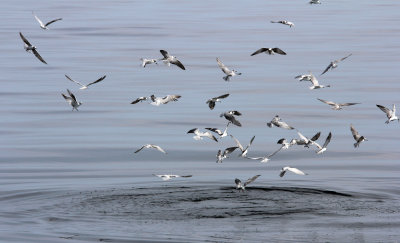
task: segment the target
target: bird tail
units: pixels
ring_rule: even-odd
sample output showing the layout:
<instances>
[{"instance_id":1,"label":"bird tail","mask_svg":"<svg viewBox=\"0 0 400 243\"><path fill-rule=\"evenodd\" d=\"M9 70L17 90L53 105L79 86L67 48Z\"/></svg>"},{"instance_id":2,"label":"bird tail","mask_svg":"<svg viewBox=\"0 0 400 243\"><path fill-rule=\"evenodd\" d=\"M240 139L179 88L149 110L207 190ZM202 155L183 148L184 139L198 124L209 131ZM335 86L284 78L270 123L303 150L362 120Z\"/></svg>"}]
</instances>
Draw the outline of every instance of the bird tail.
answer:
<instances>
[{"instance_id":1,"label":"bird tail","mask_svg":"<svg viewBox=\"0 0 400 243\"><path fill-rule=\"evenodd\" d=\"M267 123L267 126L271 128L272 128L272 123L268 122L270 123Z\"/></svg>"},{"instance_id":2,"label":"bird tail","mask_svg":"<svg viewBox=\"0 0 400 243\"><path fill-rule=\"evenodd\" d=\"M357 148L359 145L359 143L357 142L355 143L354 144L354 148Z\"/></svg>"}]
</instances>

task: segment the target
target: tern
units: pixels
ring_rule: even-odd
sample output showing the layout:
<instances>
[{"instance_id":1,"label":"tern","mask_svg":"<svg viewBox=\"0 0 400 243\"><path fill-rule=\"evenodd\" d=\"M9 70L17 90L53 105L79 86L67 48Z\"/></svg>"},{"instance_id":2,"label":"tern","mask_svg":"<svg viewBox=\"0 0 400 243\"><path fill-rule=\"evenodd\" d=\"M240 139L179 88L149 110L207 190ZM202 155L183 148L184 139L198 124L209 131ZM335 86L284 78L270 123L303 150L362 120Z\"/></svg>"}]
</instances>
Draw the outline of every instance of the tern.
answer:
<instances>
[{"instance_id":1,"label":"tern","mask_svg":"<svg viewBox=\"0 0 400 243\"><path fill-rule=\"evenodd\" d=\"M90 83L86 85L84 85L81 83L72 79L67 75L65 73L65 77L69 80L81 86L81 88L79 89L83 90L87 89L89 86L99 82L105 79L106 77L106 75L105 75L102 77L93 82Z\"/></svg>"},{"instance_id":2,"label":"tern","mask_svg":"<svg viewBox=\"0 0 400 243\"><path fill-rule=\"evenodd\" d=\"M209 131L205 132L200 132L198 128L196 128L189 130L187 133L187 134L192 133L196 135L192 137L196 140L201 140L204 138L202 137L207 137L217 142L218 142L218 141L215 136L210 133Z\"/></svg>"},{"instance_id":3,"label":"tern","mask_svg":"<svg viewBox=\"0 0 400 243\"><path fill-rule=\"evenodd\" d=\"M289 21L283 20L281 21L271 21L271 23L278 23L282 24L287 25L291 28L292 27L294 27L294 23Z\"/></svg>"},{"instance_id":4,"label":"tern","mask_svg":"<svg viewBox=\"0 0 400 243\"><path fill-rule=\"evenodd\" d=\"M174 178L180 178L178 177L184 178L188 178L193 176L191 175L181 175L183 176L179 175L165 174L161 175L153 174L153 175L158 177L165 181L170 180Z\"/></svg>"},{"instance_id":5,"label":"tern","mask_svg":"<svg viewBox=\"0 0 400 243\"><path fill-rule=\"evenodd\" d=\"M320 0L312 0L308 3L311 4L321 4Z\"/></svg>"},{"instance_id":6,"label":"tern","mask_svg":"<svg viewBox=\"0 0 400 243\"><path fill-rule=\"evenodd\" d=\"M38 22L39 23L41 28L45 30L48 30L49 28L47 26L57 21L62 20L62 18L58 18L48 22L46 24L42 24L44 23L32 12L32 14L33 14L35 18Z\"/></svg>"},{"instance_id":7,"label":"tern","mask_svg":"<svg viewBox=\"0 0 400 243\"><path fill-rule=\"evenodd\" d=\"M294 129L294 127L290 126L285 122L284 123L278 115L277 115L269 122L267 122L267 126L271 128L275 126L278 127L279 127L290 130Z\"/></svg>"},{"instance_id":8,"label":"tern","mask_svg":"<svg viewBox=\"0 0 400 243\"><path fill-rule=\"evenodd\" d=\"M355 148L359 147L360 143L364 141L368 141L365 137L360 135L355 129L351 123L350 128L350 129L354 139L355 139L356 143L354 143L354 148Z\"/></svg>"},{"instance_id":9,"label":"tern","mask_svg":"<svg viewBox=\"0 0 400 243\"><path fill-rule=\"evenodd\" d=\"M349 54L349 55L340 59L332 61L320 75L322 75L328 71L328 70L333 69L337 67L339 62L344 60L353 54Z\"/></svg>"},{"instance_id":10,"label":"tern","mask_svg":"<svg viewBox=\"0 0 400 243\"><path fill-rule=\"evenodd\" d=\"M301 145L305 145L303 146L309 148L309 145L313 144L314 141L318 140L318 139L320 136L321 132L316 133L311 139L309 139L302 134L298 131L297 130L298 136L299 134L300 139L293 139L291 140L290 145L296 145L294 144Z\"/></svg>"},{"instance_id":11,"label":"tern","mask_svg":"<svg viewBox=\"0 0 400 243\"><path fill-rule=\"evenodd\" d=\"M270 158L279 152L284 147L280 147L279 149L270 154L263 157L251 157L245 156L245 158L253 160L258 160L262 163L266 163L269 162Z\"/></svg>"},{"instance_id":12,"label":"tern","mask_svg":"<svg viewBox=\"0 0 400 243\"><path fill-rule=\"evenodd\" d=\"M210 109L213 110L215 106L216 101L217 102L221 102L221 100L229 96L229 94L225 94L223 95L209 99L210 100L207 100L206 104L208 104Z\"/></svg>"},{"instance_id":13,"label":"tern","mask_svg":"<svg viewBox=\"0 0 400 243\"><path fill-rule=\"evenodd\" d=\"M220 61L219 58L216 58L218 65L222 71L226 74L226 76L222 78L226 81L228 81L231 79L229 78L237 75L241 75L243 73L236 72L238 71L231 69L233 70L231 70Z\"/></svg>"},{"instance_id":14,"label":"tern","mask_svg":"<svg viewBox=\"0 0 400 243\"><path fill-rule=\"evenodd\" d=\"M237 126L241 127L242 126L240 122L237 120L236 119L234 116L239 116L243 115L239 112L234 110L235 111L230 111L220 114L220 117L225 117L225 119L226 119L230 122Z\"/></svg>"},{"instance_id":15,"label":"tern","mask_svg":"<svg viewBox=\"0 0 400 243\"><path fill-rule=\"evenodd\" d=\"M316 151L317 154L321 154L327 150L327 145L328 145L330 141L332 136L331 132L330 132L325 141L322 147L321 145L320 145L314 141L312 141L313 144L317 146L319 150Z\"/></svg>"},{"instance_id":16,"label":"tern","mask_svg":"<svg viewBox=\"0 0 400 243\"><path fill-rule=\"evenodd\" d=\"M312 77L311 71L309 74L304 74L296 76L295 79L298 79L300 81L311 81Z\"/></svg>"},{"instance_id":17,"label":"tern","mask_svg":"<svg viewBox=\"0 0 400 243\"><path fill-rule=\"evenodd\" d=\"M398 120L398 122L400 122L400 118L397 117L395 113L396 113L396 108L394 103L393 106L392 110L389 109L381 105L377 105L379 104L375 105L382 110L386 115L388 119L388 120L384 123L389 124L389 122L396 120Z\"/></svg>"},{"instance_id":18,"label":"tern","mask_svg":"<svg viewBox=\"0 0 400 243\"><path fill-rule=\"evenodd\" d=\"M42 58L38 52L36 47L31 44L22 34L23 33L19 32L21 40L22 39L24 43L24 48L27 52L31 52L30 51L35 55L37 59L39 59L42 63L47 64L47 62Z\"/></svg>"},{"instance_id":19,"label":"tern","mask_svg":"<svg viewBox=\"0 0 400 243\"><path fill-rule=\"evenodd\" d=\"M277 144L281 144L281 148L284 149L288 149L291 145L285 138L281 138L281 139L277 141Z\"/></svg>"},{"instance_id":20,"label":"tern","mask_svg":"<svg viewBox=\"0 0 400 243\"><path fill-rule=\"evenodd\" d=\"M218 150L217 155L216 154L217 159L216 163L222 163L223 160L229 157L227 156L239 147L228 147L230 148L226 148L223 153L221 150Z\"/></svg>"},{"instance_id":21,"label":"tern","mask_svg":"<svg viewBox=\"0 0 400 243\"><path fill-rule=\"evenodd\" d=\"M334 110L340 110L345 106L349 106L359 104L361 103L337 103L330 101L325 100L317 98L320 101L331 106L332 106L333 111Z\"/></svg>"},{"instance_id":22,"label":"tern","mask_svg":"<svg viewBox=\"0 0 400 243\"><path fill-rule=\"evenodd\" d=\"M152 101L150 104L157 106L161 105L162 104L166 104L171 101L177 101L177 100L182 97L179 95L168 95L164 97L155 97L154 95L150 95L152 96L150 97Z\"/></svg>"},{"instance_id":23,"label":"tern","mask_svg":"<svg viewBox=\"0 0 400 243\"><path fill-rule=\"evenodd\" d=\"M244 191L246 186L256 180L260 175L255 175L257 176L254 176L250 178L244 183L242 184L241 180L236 178L235 180L236 188L237 189L243 191Z\"/></svg>"},{"instance_id":24,"label":"tern","mask_svg":"<svg viewBox=\"0 0 400 243\"><path fill-rule=\"evenodd\" d=\"M204 128L206 129L213 132L217 133L219 136L219 138L222 138L227 136L228 135L227 131L228 127L231 123L232 122L228 122L226 126L224 131L223 132L220 130L216 128Z\"/></svg>"},{"instance_id":25,"label":"tern","mask_svg":"<svg viewBox=\"0 0 400 243\"><path fill-rule=\"evenodd\" d=\"M151 59L141 58L139 59L143 62L142 63L141 65L144 69L147 64L151 64L153 63L158 64L157 61L157 59Z\"/></svg>"},{"instance_id":26,"label":"tern","mask_svg":"<svg viewBox=\"0 0 400 243\"><path fill-rule=\"evenodd\" d=\"M289 171L294 173L298 175L307 175L307 173L305 173L302 171L296 168L294 168L286 166L287 167L283 167L280 172L279 176L282 177L284 176L287 171Z\"/></svg>"},{"instance_id":27,"label":"tern","mask_svg":"<svg viewBox=\"0 0 400 243\"><path fill-rule=\"evenodd\" d=\"M169 64L173 64L179 67L184 70L185 70L185 68L183 64L174 56L170 55L167 51L163 50L160 50L160 51L164 58L160 59L161 60L169 66L171 65Z\"/></svg>"},{"instance_id":28,"label":"tern","mask_svg":"<svg viewBox=\"0 0 400 243\"><path fill-rule=\"evenodd\" d=\"M130 103L131 104L135 104L143 101L148 99L148 97L138 97L138 98Z\"/></svg>"},{"instance_id":29,"label":"tern","mask_svg":"<svg viewBox=\"0 0 400 243\"><path fill-rule=\"evenodd\" d=\"M267 54L272 55L275 53L283 55L286 55L286 53L282 50L276 47L274 48L261 48L250 55L253 56L263 52Z\"/></svg>"},{"instance_id":30,"label":"tern","mask_svg":"<svg viewBox=\"0 0 400 243\"><path fill-rule=\"evenodd\" d=\"M323 88L328 87L330 87L330 85L320 85L319 82L315 76L310 72L310 80L309 80L312 84L313 85L309 87L310 90Z\"/></svg>"},{"instance_id":31,"label":"tern","mask_svg":"<svg viewBox=\"0 0 400 243\"><path fill-rule=\"evenodd\" d=\"M75 95L67 89L67 91L69 95L69 96L66 95L62 93L62 95L67 102L72 106L72 112L75 108L76 111L80 111L78 109L78 107L83 104L82 103L77 101Z\"/></svg>"},{"instance_id":32,"label":"tern","mask_svg":"<svg viewBox=\"0 0 400 243\"><path fill-rule=\"evenodd\" d=\"M240 153L239 158L240 156L242 157L246 157L248 152L248 150L252 143L255 138L255 136L252 137L249 143L246 147L245 149L238 140L232 135L230 135L235 141L237 145L237 146L241 151L241 155Z\"/></svg>"},{"instance_id":33,"label":"tern","mask_svg":"<svg viewBox=\"0 0 400 243\"><path fill-rule=\"evenodd\" d=\"M152 144L147 144L145 145L144 145L139 149L134 152L134 153L138 153L139 152L143 149L155 149L165 154L166 154L168 153L164 151L160 146Z\"/></svg>"}]
</instances>

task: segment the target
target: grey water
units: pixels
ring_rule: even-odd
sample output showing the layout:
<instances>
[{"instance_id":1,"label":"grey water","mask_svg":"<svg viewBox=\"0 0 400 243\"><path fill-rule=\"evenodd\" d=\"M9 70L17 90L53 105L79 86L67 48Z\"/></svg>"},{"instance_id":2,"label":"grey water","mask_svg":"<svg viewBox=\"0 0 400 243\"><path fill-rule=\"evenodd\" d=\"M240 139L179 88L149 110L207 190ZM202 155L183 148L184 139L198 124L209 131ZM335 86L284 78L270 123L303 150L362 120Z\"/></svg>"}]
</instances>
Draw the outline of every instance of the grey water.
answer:
<instances>
[{"instance_id":1,"label":"grey water","mask_svg":"<svg viewBox=\"0 0 400 243\"><path fill-rule=\"evenodd\" d=\"M158 1L51 1L5 0L0 11L0 84L0 242L397 242L400 237L400 155L399 146L400 124L396 121L385 125L386 117L375 105L400 106L400 83L398 79L400 44L400 2L394 0L372 1L324 1L319 5L311 5L306 1ZM187 131L194 128L216 127L222 129L227 122L218 115L227 110L237 110L244 114L238 118L243 127L230 126L228 131L245 144L256 135L248 156L262 156L279 149L276 140L298 138L295 131L267 127L265 123L277 114L308 137L322 131L321 144L330 131L334 135L326 153L317 155L312 148L293 147L277 154L267 163L243 159L235 152L221 164L215 163L217 150L236 145L230 137L222 138L218 143L207 139L195 141ZM185 72L174 65L168 67L161 62L142 68L139 58L161 58L160 49L167 50L186 66ZM156 107L145 102L130 105L135 98L153 94L160 96L177 93L183 97L177 101ZM309 91L309 83L296 81L293 77L312 71L323 84L331 84L330 88ZM216 57L243 74L225 82L216 62ZM35 46L48 65L43 64L30 53L24 51L19 31ZM74 113L61 95L70 89L83 104ZM334 111L316 98L341 102L357 102L361 104ZM243 192L235 191L234 178L244 180L258 174L262 175ZM287 55L249 55L261 47L280 47ZM86 84L106 74L105 80L84 90L65 78L64 73ZM284 166L296 167L309 174L305 176L288 173L281 179L278 171ZM231 94L211 111L205 103L207 99L227 93ZM50 30L42 30L32 15L32 10L45 22L58 18L64 19L49 26ZM147 150L134 154L135 150L148 143L159 144L168 154ZM368 139L355 149L350 124ZM322 76L318 76L330 62L350 54L354 54ZM164 182L152 174L194 175ZM269 22L286 19L295 23L295 28Z\"/></svg>"}]
</instances>

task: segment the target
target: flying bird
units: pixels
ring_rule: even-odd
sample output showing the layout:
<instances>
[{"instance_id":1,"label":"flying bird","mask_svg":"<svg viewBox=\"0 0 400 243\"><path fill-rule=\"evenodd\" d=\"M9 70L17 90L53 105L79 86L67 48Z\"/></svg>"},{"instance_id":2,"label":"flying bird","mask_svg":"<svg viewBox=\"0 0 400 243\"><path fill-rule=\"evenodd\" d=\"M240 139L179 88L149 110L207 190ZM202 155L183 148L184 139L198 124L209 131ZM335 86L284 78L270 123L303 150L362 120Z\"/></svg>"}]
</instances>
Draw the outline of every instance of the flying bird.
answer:
<instances>
[{"instance_id":1,"label":"flying bird","mask_svg":"<svg viewBox=\"0 0 400 243\"><path fill-rule=\"evenodd\" d=\"M319 82L315 76L310 72L310 80L309 80L312 84L313 85L309 87L310 90L323 88L330 87L330 85L320 85Z\"/></svg>"},{"instance_id":2,"label":"flying bird","mask_svg":"<svg viewBox=\"0 0 400 243\"><path fill-rule=\"evenodd\" d=\"M286 122L282 121L282 119L277 115L269 122L267 122L267 126L271 128L275 126L278 127L279 127L290 130L294 129L294 127L288 125Z\"/></svg>"},{"instance_id":3,"label":"flying bird","mask_svg":"<svg viewBox=\"0 0 400 243\"><path fill-rule=\"evenodd\" d=\"M72 106L72 112L75 108L76 111L80 111L78 109L78 107L83 104L82 103L77 101L75 95L67 89L68 95L66 95L62 93L62 95L67 102Z\"/></svg>"},{"instance_id":4,"label":"flying bird","mask_svg":"<svg viewBox=\"0 0 400 243\"><path fill-rule=\"evenodd\" d=\"M157 59L151 59L141 58L139 59L143 62L142 63L141 65L144 69L146 65L151 64L153 63L158 64L157 61Z\"/></svg>"},{"instance_id":5,"label":"flying bird","mask_svg":"<svg viewBox=\"0 0 400 243\"><path fill-rule=\"evenodd\" d=\"M229 157L227 156L238 148L239 147L229 147L224 150L224 152L223 152L220 150L218 150L217 155L216 154L217 159L216 163L222 163L223 160Z\"/></svg>"},{"instance_id":6,"label":"flying bird","mask_svg":"<svg viewBox=\"0 0 400 243\"><path fill-rule=\"evenodd\" d=\"M196 135L192 137L196 140L200 140L204 138L202 137L207 137L217 142L218 142L218 141L215 136L210 133L209 131L205 132L200 132L198 128L196 128L189 130L187 133L187 134L192 133Z\"/></svg>"},{"instance_id":7,"label":"flying bird","mask_svg":"<svg viewBox=\"0 0 400 243\"><path fill-rule=\"evenodd\" d=\"M283 20L281 21L271 21L271 23L278 23L282 24L287 25L291 28L292 27L294 27L294 23L289 21Z\"/></svg>"},{"instance_id":8,"label":"flying bird","mask_svg":"<svg viewBox=\"0 0 400 243\"><path fill-rule=\"evenodd\" d=\"M50 21L45 24L32 12L32 14L33 14L35 18L38 22L39 23L41 28L45 30L48 30L49 28L47 26L57 21L62 20L62 18L58 18Z\"/></svg>"},{"instance_id":9,"label":"flying bird","mask_svg":"<svg viewBox=\"0 0 400 243\"><path fill-rule=\"evenodd\" d=\"M340 110L345 106L349 106L359 104L361 103L337 103L330 101L325 100L317 98L320 101L331 106L332 106L333 111L334 110Z\"/></svg>"},{"instance_id":10,"label":"flying bird","mask_svg":"<svg viewBox=\"0 0 400 243\"><path fill-rule=\"evenodd\" d=\"M31 44L22 34L23 33L19 32L21 40L22 39L24 43L24 48L27 52L31 52L30 51L35 55L37 59L39 59L42 63L47 64L47 62L42 58L38 52L36 47Z\"/></svg>"},{"instance_id":11,"label":"flying bird","mask_svg":"<svg viewBox=\"0 0 400 243\"><path fill-rule=\"evenodd\" d=\"M274 48L261 48L250 55L252 56L256 55L260 53L264 53L263 52L267 54L272 55L275 53L283 55L286 55L286 53L282 50L276 47Z\"/></svg>"},{"instance_id":12,"label":"flying bird","mask_svg":"<svg viewBox=\"0 0 400 243\"><path fill-rule=\"evenodd\" d=\"M253 160L258 160L262 163L266 163L269 162L270 158L276 154L280 151L281 151L283 147L280 147L280 148L272 153L262 157L251 157L245 156L245 158Z\"/></svg>"},{"instance_id":13,"label":"flying bird","mask_svg":"<svg viewBox=\"0 0 400 243\"><path fill-rule=\"evenodd\" d=\"M237 189L243 191L244 191L246 186L256 180L260 175L255 175L257 176L254 176L250 178L244 183L242 184L241 180L236 178L235 180L236 188Z\"/></svg>"},{"instance_id":14,"label":"flying bird","mask_svg":"<svg viewBox=\"0 0 400 243\"><path fill-rule=\"evenodd\" d=\"M160 51L163 56L163 58L159 60L161 60L169 66L171 65L169 64L173 64L181 68L181 69L185 70L185 68L183 64L174 56L170 55L167 51L163 50L160 50Z\"/></svg>"},{"instance_id":15,"label":"flying bird","mask_svg":"<svg viewBox=\"0 0 400 243\"><path fill-rule=\"evenodd\" d=\"M182 97L179 95L168 95L164 97L155 97L154 95L150 95L152 96L150 97L152 101L150 104L157 106L161 105L162 104L166 104L171 101L177 101L177 100Z\"/></svg>"},{"instance_id":16,"label":"flying bird","mask_svg":"<svg viewBox=\"0 0 400 243\"><path fill-rule=\"evenodd\" d=\"M392 110L389 109L381 105L377 105L379 104L375 105L382 110L386 115L388 119L385 123L387 124L392 121L397 120L399 121L397 122L400 122L400 118L397 117L395 113L396 113L396 108L394 103L393 106Z\"/></svg>"},{"instance_id":17,"label":"flying bird","mask_svg":"<svg viewBox=\"0 0 400 243\"><path fill-rule=\"evenodd\" d=\"M284 138L280 138L282 139L278 140L277 144L281 144L281 148L283 149L287 149L292 145Z\"/></svg>"},{"instance_id":18,"label":"flying bird","mask_svg":"<svg viewBox=\"0 0 400 243\"><path fill-rule=\"evenodd\" d=\"M333 69L337 67L339 62L344 60L353 54L349 54L349 55L340 59L332 61L320 75L322 75L328 71L328 70Z\"/></svg>"},{"instance_id":19,"label":"flying bird","mask_svg":"<svg viewBox=\"0 0 400 243\"><path fill-rule=\"evenodd\" d=\"M311 142L318 147L318 150L316 152L317 154L321 154L327 150L327 145L328 145L330 141L332 136L331 132L330 132L325 141L323 145L324 146L321 146L317 143L314 141Z\"/></svg>"},{"instance_id":20,"label":"flying bird","mask_svg":"<svg viewBox=\"0 0 400 243\"><path fill-rule=\"evenodd\" d=\"M131 104L135 104L143 101L148 99L148 97L138 97L138 98L130 103Z\"/></svg>"},{"instance_id":21,"label":"flying bird","mask_svg":"<svg viewBox=\"0 0 400 243\"><path fill-rule=\"evenodd\" d=\"M321 4L320 0L312 0L308 3L311 4Z\"/></svg>"},{"instance_id":22,"label":"flying bird","mask_svg":"<svg viewBox=\"0 0 400 243\"><path fill-rule=\"evenodd\" d=\"M287 171L289 171L294 173L298 175L307 175L307 173L305 173L302 171L296 168L294 168L286 166L287 167L283 167L280 172L279 176L282 177L284 176Z\"/></svg>"},{"instance_id":23,"label":"flying bird","mask_svg":"<svg viewBox=\"0 0 400 243\"><path fill-rule=\"evenodd\" d=\"M354 143L354 147L356 148L359 147L360 143L364 141L368 141L367 140L364 136L361 136L355 129L351 123L350 128L350 129L354 139L355 139L356 143Z\"/></svg>"},{"instance_id":24,"label":"flying bird","mask_svg":"<svg viewBox=\"0 0 400 243\"><path fill-rule=\"evenodd\" d=\"M309 74L304 74L296 76L295 79L298 79L300 81L311 81L312 77L311 71Z\"/></svg>"},{"instance_id":25,"label":"flying bird","mask_svg":"<svg viewBox=\"0 0 400 243\"><path fill-rule=\"evenodd\" d=\"M105 79L106 77L106 75L105 75L102 77L93 82L90 83L86 85L83 85L83 84L79 82L74 80L67 75L65 73L65 77L69 80L79 85L81 90L85 90L86 89L91 85L95 84Z\"/></svg>"},{"instance_id":26,"label":"flying bird","mask_svg":"<svg viewBox=\"0 0 400 243\"><path fill-rule=\"evenodd\" d=\"M139 152L143 149L155 149L165 154L166 154L168 153L164 151L160 146L152 144L147 144L145 145L144 145L139 149L134 152L134 153L138 153Z\"/></svg>"},{"instance_id":27,"label":"flying bird","mask_svg":"<svg viewBox=\"0 0 400 243\"><path fill-rule=\"evenodd\" d=\"M208 104L210 109L213 110L215 106L216 101L217 102L221 102L221 100L229 96L229 94L225 94L223 95L209 99L210 100L207 100L206 104Z\"/></svg>"},{"instance_id":28,"label":"flying bird","mask_svg":"<svg viewBox=\"0 0 400 243\"><path fill-rule=\"evenodd\" d=\"M165 181L170 180L174 178L180 178L178 177L184 178L188 178L193 176L191 175L181 175L183 176L179 175L165 174L162 175L154 174L153 175L158 177Z\"/></svg>"},{"instance_id":29,"label":"flying bird","mask_svg":"<svg viewBox=\"0 0 400 243\"><path fill-rule=\"evenodd\" d=\"M290 145L296 145L294 144L301 145L305 145L303 146L309 148L309 145L313 144L314 141L318 140L318 139L320 136L321 132L316 133L311 139L309 139L302 134L298 131L297 130L298 136L299 134L300 139L293 139L291 140Z\"/></svg>"},{"instance_id":30,"label":"flying bird","mask_svg":"<svg viewBox=\"0 0 400 243\"><path fill-rule=\"evenodd\" d=\"M241 127L242 126L240 122L237 120L236 120L235 116L241 116L242 114L240 112L236 111L230 111L220 114L220 117L225 117L225 119L226 119L230 122L237 126Z\"/></svg>"},{"instance_id":31,"label":"flying bird","mask_svg":"<svg viewBox=\"0 0 400 243\"><path fill-rule=\"evenodd\" d=\"M218 65L222 71L226 74L226 76L222 78L226 81L228 81L231 79L229 78L237 75L241 75L243 73L236 72L238 71L231 69L233 70L231 70L220 61L219 58L216 58Z\"/></svg>"},{"instance_id":32,"label":"flying bird","mask_svg":"<svg viewBox=\"0 0 400 243\"><path fill-rule=\"evenodd\" d=\"M225 131L222 131L216 128L204 128L206 129L213 132L217 133L219 136L219 138L222 138L227 136L228 135L227 131L228 127L231 123L232 122L228 122L224 130Z\"/></svg>"},{"instance_id":33,"label":"flying bird","mask_svg":"<svg viewBox=\"0 0 400 243\"><path fill-rule=\"evenodd\" d=\"M248 152L248 150L252 143L255 138L255 136L252 137L248 145L244 148L238 140L232 135L230 135L235 141L237 145L237 147L241 150L241 154L238 156L245 157L246 157Z\"/></svg>"}]
</instances>

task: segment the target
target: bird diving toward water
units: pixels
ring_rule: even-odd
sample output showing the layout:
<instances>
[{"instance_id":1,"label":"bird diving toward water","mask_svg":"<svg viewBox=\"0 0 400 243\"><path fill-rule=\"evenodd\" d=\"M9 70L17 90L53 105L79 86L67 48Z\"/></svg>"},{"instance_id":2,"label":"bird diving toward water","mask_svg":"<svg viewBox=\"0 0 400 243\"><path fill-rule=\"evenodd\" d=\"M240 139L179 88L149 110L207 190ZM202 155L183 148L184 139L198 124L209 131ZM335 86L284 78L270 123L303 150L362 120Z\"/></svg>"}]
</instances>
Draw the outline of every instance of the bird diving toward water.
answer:
<instances>
[{"instance_id":1,"label":"bird diving toward water","mask_svg":"<svg viewBox=\"0 0 400 243\"><path fill-rule=\"evenodd\" d=\"M24 48L27 52L31 52L30 51L35 55L37 59L39 59L42 63L47 64L47 62L42 58L38 52L36 47L31 44L23 35L20 31L19 33L20 37L23 40L24 44Z\"/></svg>"},{"instance_id":2,"label":"bird diving toward water","mask_svg":"<svg viewBox=\"0 0 400 243\"><path fill-rule=\"evenodd\" d=\"M157 145L151 144L148 144L144 145L139 149L134 152L135 153L137 153L144 149L155 149L165 154L167 154L167 152L159 146Z\"/></svg>"},{"instance_id":3,"label":"bird diving toward water","mask_svg":"<svg viewBox=\"0 0 400 243\"><path fill-rule=\"evenodd\" d=\"M223 95L209 99L210 100L207 100L206 104L208 104L210 109L213 110L215 106L216 101L217 102L221 102L221 100L229 96L229 94L225 94Z\"/></svg>"},{"instance_id":4,"label":"bird diving toward water","mask_svg":"<svg viewBox=\"0 0 400 243\"><path fill-rule=\"evenodd\" d=\"M389 124L389 122L396 120L398 120L398 122L400 122L400 118L397 117L395 113L396 113L396 108L394 103L393 106L392 110L381 105L377 105L379 104L375 105L382 110L386 115L388 119L388 120L384 123Z\"/></svg>"},{"instance_id":5,"label":"bird diving toward water","mask_svg":"<svg viewBox=\"0 0 400 243\"><path fill-rule=\"evenodd\" d=\"M350 129L354 139L355 139L356 143L354 143L354 148L355 148L359 147L360 143L364 141L368 141L365 137L360 135L355 129L353 125L351 123L350 128Z\"/></svg>"},{"instance_id":6,"label":"bird diving toward water","mask_svg":"<svg viewBox=\"0 0 400 243\"><path fill-rule=\"evenodd\" d=\"M282 55L286 55L286 53L282 50L276 47L274 48L262 48L258 50L251 54L251 56L257 55L257 54L265 52L263 53L267 54L272 55L275 53Z\"/></svg>"},{"instance_id":7,"label":"bird diving toward water","mask_svg":"<svg viewBox=\"0 0 400 243\"><path fill-rule=\"evenodd\" d=\"M72 112L75 108L76 111L80 111L78 109L78 107L83 104L82 103L77 101L75 95L67 89L68 95L66 95L62 93L62 95L67 102L72 106Z\"/></svg>"},{"instance_id":8,"label":"bird diving toward water","mask_svg":"<svg viewBox=\"0 0 400 243\"><path fill-rule=\"evenodd\" d=\"M86 85L83 85L83 84L79 82L74 80L67 75L65 73L65 77L69 80L79 85L81 90L85 90L86 89L91 85L95 84L105 79L106 77L106 75L105 75L102 77L101 77L95 81L90 83Z\"/></svg>"},{"instance_id":9,"label":"bird diving toward water","mask_svg":"<svg viewBox=\"0 0 400 243\"><path fill-rule=\"evenodd\" d=\"M159 60L161 60L169 66L171 65L169 64L173 64L181 68L181 69L185 70L185 68L183 64L174 56L170 55L167 51L163 50L160 50L160 51L163 56L163 58Z\"/></svg>"},{"instance_id":10,"label":"bird diving toward water","mask_svg":"<svg viewBox=\"0 0 400 243\"><path fill-rule=\"evenodd\" d=\"M170 180L174 178L180 178L178 177L185 178L189 178L193 176L191 175L181 175L183 176L179 175L165 174L160 175L162 174L153 174L153 175L158 177L165 181Z\"/></svg>"},{"instance_id":11,"label":"bird diving toward water","mask_svg":"<svg viewBox=\"0 0 400 243\"><path fill-rule=\"evenodd\" d=\"M237 126L241 127L242 126L240 122L237 120L236 120L235 116L241 116L242 114L240 112L236 111L230 111L220 114L220 117L225 117L225 119L226 119L230 122Z\"/></svg>"},{"instance_id":12,"label":"bird diving toward water","mask_svg":"<svg viewBox=\"0 0 400 243\"><path fill-rule=\"evenodd\" d=\"M280 172L279 176L282 177L286 174L287 171L289 171L298 175L307 175L307 173L305 173L302 171L296 168L294 168L286 166L287 167L283 167Z\"/></svg>"},{"instance_id":13,"label":"bird diving toward water","mask_svg":"<svg viewBox=\"0 0 400 243\"><path fill-rule=\"evenodd\" d=\"M166 104L171 101L178 101L179 97L180 98L182 97L179 95L168 95L164 97L156 97L153 95L150 96L150 97L152 101L153 102L149 103L155 106L158 106L162 104Z\"/></svg>"},{"instance_id":14,"label":"bird diving toward water","mask_svg":"<svg viewBox=\"0 0 400 243\"><path fill-rule=\"evenodd\" d=\"M236 178L235 180L236 188L237 189L243 191L244 191L246 186L256 180L260 175L255 175L257 176L254 176L250 178L244 183L242 184L241 180Z\"/></svg>"},{"instance_id":15,"label":"bird diving toward water","mask_svg":"<svg viewBox=\"0 0 400 243\"><path fill-rule=\"evenodd\" d=\"M282 24L287 25L291 28L292 27L294 27L294 23L289 21L283 20L281 21L271 21L271 23L278 23Z\"/></svg>"},{"instance_id":16,"label":"bird diving toward water","mask_svg":"<svg viewBox=\"0 0 400 243\"><path fill-rule=\"evenodd\" d=\"M226 81L230 81L230 77L237 76L235 75L240 75L243 73L240 73L233 69L231 70L220 61L218 57L217 59L216 57L217 63L220 68L226 75L226 76L222 78Z\"/></svg>"},{"instance_id":17,"label":"bird diving toward water","mask_svg":"<svg viewBox=\"0 0 400 243\"><path fill-rule=\"evenodd\" d=\"M315 152L318 154L321 154L327 150L327 145L328 145L330 141L332 136L331 132L330 132L325 141L322 147L321 145L320 145L314 141L312 141L312 144L316 145L318 148L319 149Z\"/></svg>"},{"instance_id":18,"label":"bird diving toward water","mask_svg":"<svg viewBox=\"0 0 400 243\"><path fill-rule=\"evenodd\" d=\"M349 55L340 59L332 61L320 75L322 75L331 69L333 69L337 67L339 62L344 60L352 55L353 54L349 54Z\"/></svg>"},{"instance_id":19,"label":"bird diving toward water","mask_svg":"<svg viewBox=\"0 0 400 243\"><path fill-rule=\"evenodd\" d=\"M340 110L345 106L349 106L359 104L361 103L337 103L330 101L325 100L317 98L320 101L326 104L330 105L333 110Z\"/></svg>"},{"instance_id":20,"label":"bird diving toward water","mask_svg":"<svg viewBox=\"0 0 400 243\"><path fill-rule=\"evenodd\" d=\"M50 29L47 26L57 21L62 20L62 18L58 18L50 21L45 24L33 13L35 12L32 12L32 13L42 29L46 30Z\"/></svg>"}]
</instances>

